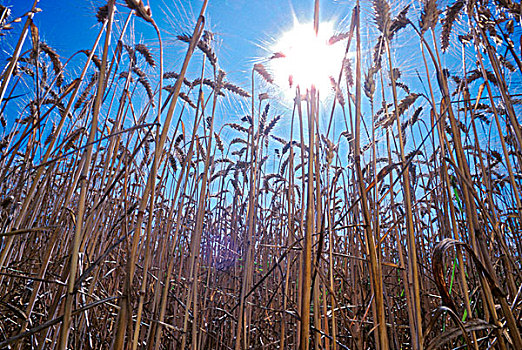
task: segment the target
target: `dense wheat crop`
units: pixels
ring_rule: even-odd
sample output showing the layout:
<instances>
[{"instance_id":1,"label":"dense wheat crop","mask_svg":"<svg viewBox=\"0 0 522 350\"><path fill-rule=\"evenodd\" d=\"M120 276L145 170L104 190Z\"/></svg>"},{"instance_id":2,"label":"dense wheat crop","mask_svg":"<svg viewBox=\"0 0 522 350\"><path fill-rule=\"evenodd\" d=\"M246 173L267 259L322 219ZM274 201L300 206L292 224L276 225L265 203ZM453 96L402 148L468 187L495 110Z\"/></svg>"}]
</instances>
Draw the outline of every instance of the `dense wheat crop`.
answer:
<instances>
[{"instance_id":1,"label":"dense wheat crop","mask_svg":"<svg viewBox=\"0 0 522 350\"><path fill-rule=\"evenodd\" d=\"M173 34L155 20L156 1L147 6L140 0L110 1L95 10L97 38L89 46L68 58L46 43L37 23L45 10L0 7L0 42L8 58L1 73L0 104L0 348L13 349L411 349L522 349L522 202L522 130L520 125L522 68L521 4L510 0L403 1L369 0L336 4L352 13L325 45L340 45L342 56L328 87L306 86L274 68L291 54L277 51L254 61L242 84L234 83L221 68L216 43L227 39L209 30L205 0L189 31ZM315 34L321 31L319 0L310 16ZM165 49L174 39L184 52ZM317 76L323 62L305 68ZM138 28L150 28L144 42Z\"/></svg>"}]
</instances>

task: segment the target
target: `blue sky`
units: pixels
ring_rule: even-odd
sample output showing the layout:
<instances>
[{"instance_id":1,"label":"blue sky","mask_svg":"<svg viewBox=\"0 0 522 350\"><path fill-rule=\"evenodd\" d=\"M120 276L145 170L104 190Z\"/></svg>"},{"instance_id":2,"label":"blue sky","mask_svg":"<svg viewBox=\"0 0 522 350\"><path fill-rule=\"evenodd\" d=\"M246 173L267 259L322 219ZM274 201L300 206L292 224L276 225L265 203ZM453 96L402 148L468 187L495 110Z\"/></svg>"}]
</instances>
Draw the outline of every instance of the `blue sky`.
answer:
<instances>
[{"instance_id":1,"label":"blue sky","mask_svg":"<svg viewBox=\"0 0 522 350\"><path fill-rule=\"evenodd\" d=\"M226 71L228 80L250 91L250 73L254 63L265 58L270 57L272 53L266 50L281 34L291 28L295 17L302 22L312 22L314 0L210 0L206 13L207 21L207 28L216 34L219 66ZM45 41L61 55L63 61L79 50L90 48L99 29L95 16L97 7L104 5L106 1L73 1L41 0L38 6L43 10L34 17L35 22L39 28L41 39ZM176 35L191 32L202 4L202 0L183 1L175 0L151 0L152 14L162 30L162 34L165 47L165 71L179 71L186 45L175 40ZM404 78L415 92L423 92L424 88L417 77L425 75L419 50L419 39L409 29L398 34L392 45L392 53L395 66L400 68ZM323 21L333 20L340 31L348 27L349 17L355 3L347 0L321 0L321 17ZM143 42L150 45L157 59L156 36L150 25L137 18L132 34L136 37L132 42ZM243 115L249 113L248 107L240 107L249 102L233 100L226 105L221 122L237 121ZM376 31L372 18L371 2L366 1L362 3L362 28L361 33L363 37L372 37ZM450 47L450 52L442 57L451 72L457 72L461 69L460 47ZM9 57L12 48L15 44L22 23L16 25L11 34L2 40L0 59ZM4 5L12 7L12 18L21 15L30 9L33 0L5 0ZM371 55L372 41L367 39L363 44L363 72L368 68ZM415 2L411 6L408 17L416 24L419 17L419 3ZM118 0L117 5L121 15L117 17L121 23L128 12L123 0ZM396 14L405 6L405 1L392 2L392 13ZM283 118L279 124L281 127L289 125L289 118ZM194 77L197 72L189 70L189 75ZM369 110L364 113L367 120L370 116ZM25 46L30 47L30 37ZM194 64L192 69L197 69L198 65ZM470 62L474 61L471 55Z\"/></svg>"},{"instance_id":2,"label":"blue sky","mask_svg":"<svg viewBox=\"0 0 522 350\"><path fill-rule=\"evenodd\" d=\"M227 74L227 80L249 91L251 86L251 73L254 63L267 58L274 54L266 49L283 33L292 28L295 18L301 22L312 22L314 1L288 0L259 0L255 1L237 0L210 0L206 13L206 28L215 33L218 64ZM76 52L91 48L100 27L95 15L98 7L104 5L106 1L72 1L41 0L38 5L43 11L34 15L34 21L39 29L40 39L58 52L63 63ZM164 45L165 71L179 71L187 45L176 40L176 34L191 33L203 2L202 0L183 1L175 0L151 0L152 15L162 31L162 37ZM249 101L232 96L225 99L218 107L216 126L218 130L224 123L237 122L246 114L250 114ZM354 6L353 1L331 1L322 0L320 16L322 20L337 22L340 31L348 26L348 19ZM128 32L135 37L124 38L124 42L129 43L143 42L151 48L156 60L159 58L156 34L149 24L136 17L132 27ZM276 134L288 138L291 112L271 100L272 106L269 118L279 114L285 115L276 127ZM10 56L24 22L25 17L2 42L0 60ZM12 8L11 19L20 16L30 10L33 0L5 0L4 5ZM116 28L121 27L129 10L123 0L117 0L117 8L120 13L116 18ZM200 66L195 58L196 63L191 63L187 75L192 79L198 77ZM8 106L23 111L29 95ZM69 80L80 69L73 63L66 69ZM238 136L229 128L224 128L222 136L225 140ZM11 126L20 113L11 109L12 113L5 113ZM31 48L30 34L26 39L25 48ZM191 122L186 122L187 129L191 130ZM79 55L80 62L84 62L84 55ZM255 92L263 92L263 86ZM335 140L341 131L337 130ZM50 127L50 122L46 126L47 131ZM196 99L196 91L192 97ZM198 51L197 56L203 56ZM171 133L177 132L172 128Z\"/></svg>"},{"instance_id":3,"label":"blue sky","mask_svg":"<svg viewBox=\"0 0 522 350\"><path fill-rule=\"evenodd\" d=\"M210 0L206 13L207 28L216 34L217 42L216 49L220 67L227 72L227 80L250 91L251 70L254 64L273 55L267 49L280 35L292 27L295 18L302 22L312 22L314 0ZM104 5L105 1L75 1L41 0L39 6L43 11L35 15L34 20L40 31L40 38L62 55L62 62L79 50L90 49L99 30L95 15L98 7ZM165 71L179 71L186 46L175 39L177 34L191 33L203 0L183 1L151 0L152 14L162 31L165 59ZM402 71L402 81L408 84L413 92L420 93L427 92L425 71L420 53L418 38L409 27L398 34L392 43L391 53L394 65ZM249 101L229 96L219 105L216 115L216 130L223 130L222 137L226 141L238 136L231 128L220 128L226 123L239 122L243 116L250 113ZM348 28L350 15L355 3L347 0L321 0L321 20L334 21L341 32ZM362 6L361 32L363 43L363 74L369 69L376 31L370 1L363 1ZM453 74L460 74L462 69L461 50L456 37L467 32L466 20L457 21L452 37L452 45L442 57L443 65ZM156 36L151 26L137 17L130 31L135 38L127 38L128 43L145 42L152 50L158 59ZM284 115L273 132L277 135L289 140L291 112L271 99L270 119L278 114ZM340 135L344 128L341 111L337 107L334 117L336 125L329 136L335 143L340 139L339 155L346 158L348 145ZM16 24L11 34L1 39L0 60L9 57L16 42L22 23ZM370 138L372 116L368 99L363 98L363 119L362 144L367 145ZM12 8L12 18L22 15L31 8L32 0L5 0L3 4ZM414 150L428 132L428 128L420 129L420 124L408 134L407 152ZM401 119L408 120L419 105L424 107L419 119L429 124L430 106L422 97ZM479 136L491 144L492 149L499 149L497 131L491 127L479 129ZM5 113L8 119L8 129L27 103L28 96L8 106L19 107L14 113ZM324 118L320 123L321 132L326 133L331 103L323 103L321 114ZM408 17L414 24L419 22L420 2L412 2ZM517 74L514 81L509 74L507 78L511 93L519 93L521 84ZM379 154L385 154L384 130L378 129L376 136ZM122 0L117 1L120 13L116 27L120 26L129 11ZM390 1L392 17L405 7L406 0ZM476 54L469 45L466 57L468 68L475 66ZM197 77L199 66L197 62L189 67L188 76L192 78ZM374 112L380 108L381 99L379 91L375 96ZM391 101L390 87L384 86L387 101ZM434 70L430 69L432 84L436 82ZM265 91L262 83L255 93ZM30 48L31 42L29 37L26 42L26 49ZM470 91L475 95L478 82ZM298 127L294 131L294 139L298 138ZM436 87L435 100L441 97ZM271 147L281 147L274 141ZM191 122L186 122L187 128L191 128ZM172 128L172 137L178 131ZM445 8L442 1L438 8ZM518 31L514 38L521 38ZM382 73L387 74L386 64ZM401 91L401 100L406 95ZM460 95L453 98L461 99ZM188 116L187 121L193 118Z\"/></svg>"},{"instance_id":4,"label":"blue sky","mask_svg":"<svg viewBox=\"0 0 522 350\"><path fill-rule=\"evenodd\" d=\"M218 64L227 74L227 80L249 91L251 86L251 72L254 64L273 55L267 50L281 34L292 28L295 19L301 22L312 23L314 0L210 0L206 12L206 28L215 33ZM75 1L40 0L38 6L43 11L35 15L34 20L39 29L41 39L57 51L63 62L77 51L90 48L99 30L95 15L98 7L104 5L106 1L79 0ZM151 0L150 4L153 17L162 31L162 37L164 45L165 71L179 71L187 45L176 40L176 34L191 33L203 2L202 0L181 1L177 0ZM348 27L350 15L355 3L347 0L322 0L321 4L320 17L322 21L334 21L340 31ZM149 24L137 18L131 31L136 38L127 38L128 42L143 42L151 48L156 60L159 56L156 34ZM228 118L237 118L249 113L248 101L225 101L224 111ZM31 8L33 0L6 0L3 4L12 8L12 18L22 15ZM3 42L0 59L9 57L16 42L22 21ZM120 15L116 17L121 27L129 11L123 0L119 0L116 5ZM194 78L200 73L191 69L199 69L199 64L193 64L189 68L188 75ZM280 127L289 126L289 121L284 119L279 123ZM30 36L26 41L26 48L31 46ZM285 111L275 108L271 108L274 113ZM219 124L230 120L218 120ZM287 106L290 101L283 101Z\"/></svg>"},{"instance_id":5,"label":"blue sky","mask_svg":"<svg viewBox=\"0 0 522 350\"><path fill-rule=\"evenodd\" d=\"M279 36L293 26L295 18L302 22L312 22L314 0L210 0L206 13L207 28L216 34L217 41L216 50L221 68L226 71L228 80L250 91L252 64L273 55L267 49ZM38 6L43 11L35 15L34 20L40 31L41 40L45 41L61 55L63 61L79 50L90 48L99 30L95 15L98 7L105 4L105 1L71 1L41 0ZM192 31L203 0L182 1L176 0L150 0L152 14L162 31L165 59L165 71L179 71L187 45L176 40L176 35ZM355 5L354 1L340 0L321 0L320 17L322 21L335 21L340 32L348 29L351 12ZM228 122L238 122L243 115L251 113L247 101L239 101L234 97L222 104L217 122L218 126ZM127 42L144 42L150 46L157 60L158 54L155 32L149 24L138 18L134 22L134 28L128 32L133 33L135 39L129 38ZM411 62L419 64L419 57L410 54L404 55L404 45L413 45L418 48L418 40L401 41L400 48L403 52L394 58L409 76L416 80L416 75ZM362 2L362 38L374 35L376 31L372 18L371 2ZM271 116L281 113L287 116L280 121L276 130L280 136L289 137L290 111L279 108L272 101ZM13 17L21 15L31 8L33 0L7 0L4 4L12 7ZM363 43L363 70L367 69L374 43L369 40ZM15 28L2 47L3 57L8 57L11 46L16 44L17 32ZM116 26L121 26L128 11L123 0L118 0L117 7L120 12ZM195 78L199 72L190 69L199 69L199 64L192 64L187 75ZM401 2L393 2L392 11L395 15L405 5ZM330 114L331 104L326 102L323 115L327 118ZM413 6L409 17L416 21L418 9ZM331 138L337 142L341 130L338 126ZM338 109L335 118L341 124L342 115ZM326 119L320 126L324 132L327 127ZM30 37L25 44L30 48ZM264 92L261 88L255 92ZM371 118L368 114L365 119Z\"/></svg>"},{"instance_id":6,"label":"blue sky","mask_svg":"<svg viewBox=\"0 0 522 350\"><path fill-rule=\"evenodd\" d=\"M283 32L291 28L295 17L304 23L313 19L313 1L283 0L256 0L252 1L242 0L210 0L206 13L208 29L216 33L219 42L218 55L221 67L228 73L230 78L248 86L249 72L255 60L270 55L263 49ZM37 6L43 10L33 18L40 30L41 37L63 57L68 57L76 51L90 47L97 33L96 8L106 3L101 1L71 1L41 0ZM202 0L182 1L152 0L150 4L153 16L163 31L163 39L167 48L171 48L175 35L191 30L202 5ZM348 1L331 1L321 1L321 19L328 20L343 21L351 11L354 4ZM6 0L3 4L12 8L13 16L19 16L31 8L33 0ZM145 41L153 42L156 36L150 27L136 21L135 36ZM117 1L119 10L124 13L128 11L123 1ZM181 51L185 46L176 45L176 50ZM2 51L9 49L3 44ZM8 41L14 46L13 40Z\"/></svg>"}]
</instances>

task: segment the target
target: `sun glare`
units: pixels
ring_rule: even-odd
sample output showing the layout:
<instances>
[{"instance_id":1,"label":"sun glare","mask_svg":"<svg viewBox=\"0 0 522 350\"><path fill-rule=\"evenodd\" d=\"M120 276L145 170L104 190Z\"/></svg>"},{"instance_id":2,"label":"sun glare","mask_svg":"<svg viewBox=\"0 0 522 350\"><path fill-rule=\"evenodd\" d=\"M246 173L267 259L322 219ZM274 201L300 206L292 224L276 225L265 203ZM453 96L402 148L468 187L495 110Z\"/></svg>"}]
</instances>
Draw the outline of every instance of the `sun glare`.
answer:
<instances>
[{"instance_id":1,"label":"sun glare","mask_svg":"<svg viewBox=\"0 0 522 350\"><path fill-rule=\"evenodd\" d=\"M292 98L295 94L295 87L299 86L303 93L313 85L320 91L322 98L333 92L330 77L337 78L343 60L345 48L342 43L329 44L329 39L335 34L333 23L329 22L320 23L317 36L312 23L300 23L296 22L291 30L284 33L271 48L275 54L269 62L268 66L274 78L275 82L288 97Z\"/></svg>"}]
</instances>

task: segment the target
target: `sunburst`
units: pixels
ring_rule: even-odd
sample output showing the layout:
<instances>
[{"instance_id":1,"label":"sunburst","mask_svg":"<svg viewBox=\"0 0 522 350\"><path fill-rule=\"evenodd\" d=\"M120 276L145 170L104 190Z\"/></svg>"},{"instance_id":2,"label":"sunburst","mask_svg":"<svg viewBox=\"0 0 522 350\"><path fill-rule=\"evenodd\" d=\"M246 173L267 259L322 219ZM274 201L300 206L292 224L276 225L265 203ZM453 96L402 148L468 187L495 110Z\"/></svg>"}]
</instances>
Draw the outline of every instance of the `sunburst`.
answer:
<instances>
[{"instance_id":1,"label":"sunburst","mask_svg":"<svg viewBox=\"0 0 522 350\"><path fill-rule=\"evenodd\" d=\"M332 91L330 77L337 77L344 57L345 51L343 45L339 43L330 43L330 39L334 34L334 22L326 22L320 23L318 33L315 32L313 24L309 23L300 23L296 21L291 29L281 35L270 49L275 53L269 62L268 67L273 76L275 82L285 94L291 97L295 94L294 89L298 85L303 92L313 86L320 91L322 96L329 95Z\"/></svg>"}]
</instances>

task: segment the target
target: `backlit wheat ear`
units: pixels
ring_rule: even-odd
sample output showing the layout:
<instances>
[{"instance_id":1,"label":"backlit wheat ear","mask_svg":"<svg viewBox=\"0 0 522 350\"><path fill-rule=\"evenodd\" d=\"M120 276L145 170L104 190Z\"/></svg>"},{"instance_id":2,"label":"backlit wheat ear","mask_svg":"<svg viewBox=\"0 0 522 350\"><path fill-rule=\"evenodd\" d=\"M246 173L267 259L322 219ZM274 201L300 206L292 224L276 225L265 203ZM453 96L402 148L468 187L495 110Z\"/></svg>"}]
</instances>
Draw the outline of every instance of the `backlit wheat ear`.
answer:
<instances>
[{"instance_id":1,"label":"backlit wheat ear","mask_svg":"<svg viewBox=\"0 0 522 350\"><path fill-rule=\"evenodd\" d=\"M464 7L464 1L458 0L450 6L447 6L445 13L445 17L442 20L441 46L441 48L444 52L449 47L451 30L461 11Z\"/></svg>"},{"instance_id":2,"label":"backlit wheat ear","mask_svg":"<svg viewBox=\"0 0 522 350\"><path fill-rule=\"evenodd\" d=\"M130 59L131 63L132 66L134 67L136 63L136 52L134 48L130 45L126 44L123 44L123 49L124 47Z\"/></svg>"},{"instance_id":3,"label":"backlit wheat ear","mask_svg":"<svg viewBox=\"0 0 522 350\"><path fill-rule=\"evenodd\" d=\"M166 79L178 79L179 75L178 73L174 72L165 72L163 78ZM183 81L184 84L190 88L194 87L193 86L193 83L192 83L186 78L184 78Z\"/></svg>"},{"instance_id":4,"label":"backlit wheat ear","mask_svg":"<svg viewBox=\"0 0 522 350\"><path fill-rule=\"evenodd\" d=\"M270 108L270 104L268 103L267 103L264 108L259 119L259 133L262 134L264 133L265 126L268 114Z\"/></svg>"},{"instance_id":5,"label":"backlit wheat ear","mask_svg":"<svg viewBox=\"0 0 522 350\"><path fill-rule=\"evenodd\" d=\"M240 87L228 82L225 82L223 86L223 88L232 92L240 96L245 97L250 97L250 94L245 90L241 88Z\"/></svg>"},{"instance_id":6,"label":"backlit wheat ear","mask_svg":"<svg viewBox=\"0 0 522 350\"><path fill-rule=\"evenodd\" d=\"M152 90L152 88L148 79L141 77L138 80L144 87L146 90L148 96L153 106L154 106L154 102L153 98L154 94Z\"/></svg>"},{"instance_id":7,"label":"backlit wheat ear","mask_svg":"<svg viewBox=\"0 0 522 350\"><path fill-rule=\"evenodd\" d=\"M156 65L156 64L151 53L150 52L149 48L144 44L138 44L134 47L137 52L139 52L144 57L146 61L150 66L154 68Z\"/></svg>"},{"instance_id":8,"label":"backlit wheat ear","mask_svg":"<svg viewBox=\"0 0 522 350\"><path fill-rule=\"evenodd\" d=\"M400 116L415 102L420 95L415 93L411 93L402 100L400 102L397 108L397 115Z\"/></svg>"},{"instance_id":9,"label":"backlit wheat ear","mask_svg":"<svg viewBox=\"0 0 522 350\"><path fill-rule=\"evenodd\" d=\"M423 109L422 105L421 107L417 108L413 114L410 119L405 122L402 123L401 128L404 133L407 127L412 127L419 119L420 113L421 113Z\"/></svg>"},{"instance_id":10,"label":"backlit wheat ear","mask_svg":"<svg viewBox=\"0 0 522 350\"><path fill-rule=\"evenodd\" d=\"M345 57L343 60L343 71L345 75L346 84L351 87L351 85L352 87L354 82L353 79L353 75L351 61L348 57Z\"/></svg>"},{"instance_id":11,"label":"backlit wheat ear","mask_svg":"<svg viewBox=\"0 0 522 350\"><path fill-rule=\"evenodd\" d=\"M268 136L282 117L281 115L277 115L271 119L264 130L265 137L266 136Z\"/></svg>"},{"instance_id":12,"label":"backlit wheat ear","mask_svg":"<svg viewBox=\"0 0 522 350\"><path fill-rule=\"evenodd\" d=\"M93 74L89 82L75 103L74 108L77 109L81 107L85 102L94 85L96 84L98 78L98 74Z\"/></svg>"},{"instance_id":13,"label":"backlit wheat ear","mask_svg":"<svg viewBox=\"0 0 522 350\"><path fill-rule=\"evenodd\" d=\"M217 66L217 57L213 49L210 45L211 45L210 39L206 39L208 40L200 40L197 45L197 46L205 55L214 68L218 67ZM191 38L189 35L179 35L177 36L178 40L188 43L190 42Z\"/></svg>"},{"instance_id":14,"label":"backlit wheat ear","mask_svg":"<svg viewBox=\"0 0 522 350\"><path fill-rule=\"evenodd\" d=\"M375 17L375 22L377 25L377 27L382 34L386 36L388 32L390 24L390 7L389 3L385 0L373 0L372 6L374 11Z\"/></svg>"},{"instance_id":15,"label":"backlit wheat ear","mask_svg":"<svg viewBox=\"0 0 522 350\"><path fill-rule=\"evenodd\" d=\"M54 50L45 43L41 41L40 45L40 49L48 55L52 63L53 69L54 72L57 78L57 86L61 86L64 80L62 73L62 64L56 51Z\"/></svg>"},{"instance_id":16,"label":"backlit wheat ear","mask_svg":"<svg viewBox=\"0 0 522 350\"><path fill-rule=\"evenodd\" d=\"M216 140L216 145L220 152L223 153L225 149L224 150L224 145L222 140L221 139L220 135L218 133L214 133L214 136Z\"/></svg>"},{"instance_id":17,"label":"backlit wheat ear","mask_svg":"<svg viewBox=\"0 0 522 350\"><path fill-rule=\"evenodd\" d=\"M109 11L108 4L100 7L99 7L96 13L96 17L97 21L101 23L105 22L108 18Z\"/></svg>"},{"instance_id":18,"label":"backlit wheat ear","mask_svg":"<svg viewBox=\"0 0 522 350\"><path fill-rule=\"evenodd\" d=\"M236 130L241 132L248 133L249 131L249 129L245 128L238 124L234 123L230 123L225 125L229 125L232 128Z\"/></svg>"},{"instance_id":19,"label":"backlit wheat ear","mask_svg":"<svg viewBox=\"0 0 522 350\"><path fill-rule=\"evenodd\" d=\"M274 81L272 77L268 72L265 67L260 63L258 63L254 65L254 70L267 82L271 84L273 84Z\"/></svg>"},{"instance_id":20,"label":"backlit wheat ear","mask_svg":"<svg viewBox=\"0 0 522 350\"><path fill-rule=\"evenodd\" d=\"M338 42L346 39L351 36L349 32L342 32L344 33L340 33L333 36L328 40L328 44L331 45L332 45Z\"/></svg>"},{"instance_id":21,"label":"backlit wheat ear","mask_svg":"<svg viewBox=\"0 0 522 350\"><path fill-rule=\"evenodd\" d=\"M136 11L137 16L142 18L148 22L151 23L153 22L150 7L145 5L142 0L125 0L126 5L131 9Z\"/></svg>"},{"instance_id":22,"label":"backlit wheat ear","mask_svg":"<svg viewBox=\"0 0 522 350\"><path fill-rule=\"evenodd\" d=\"M336 98L338 102L342 105L345 105L345 101L343 93L338 84L333 77L329 77L331 82L332 88L335 93ZM349 82L348 85L351 85Z\"/></svg>"},{"instance_id":23,"label":"backlit wheat ear","mask_svg":"<svg viewBox=\"0 0 522 350\"><path fill-rule=\"evenodd\" d=\"M409 94L411 93L409 87L405 84L399 81L396 81L396 87L397 87L401 89L406 93Z\"/></svg>"},{"instance_id":24,"label":"backlit wheat ear","mask_svg":"<svg viewBox=\"0 0 522 350\"><path fill-rule=\"evenodd\" d=\"M364 88L364 92L369 99L372 99L375 92L376 86L375 79L374 81L374 76L377 72L379 68L374 66L369 69L365 76Z\"/></svg>"},{"instance_id":25,"label":"backlit wheat ear","mask_svg":"<svg viewBox=\"0 0 522 350\"><path fill-rule=\"evenodd\" d=\"M183 101L187 102L188 105L195 109L197 108L196 104L192 101L188 95L184 93L180 93L179 96ZM165 86L164 89L170 92L174 91L173 90L173 88L169 86Z\"/></svg>"},{"instance_id":26,"label":"backlit wheat ear","mask_svg":"<svg viewBox=\"0 0 522 350\"><path fill-rule=\"evenodd\" d=\"M407 26L410 22L407 16L410 7L408 4L407 6L403 8L403 9L392 21L390 26L389 35L388 37L390 41L396 34Z\"/></svg>"},{"instance_id":27,"label":"backlit wheat ear","mask_svg":"<svg viewBox=\"0 0 522 350\"><path fill-rule=\"evenodd\" d=\"M431 28L434 28L437 23L439 18L440 12L437 6L437 0L425 0L423 10L421 14L420 23L421 31L424 32Z\"/></svg>"}]
</instances>

